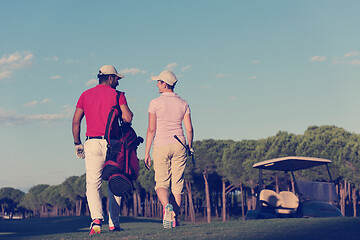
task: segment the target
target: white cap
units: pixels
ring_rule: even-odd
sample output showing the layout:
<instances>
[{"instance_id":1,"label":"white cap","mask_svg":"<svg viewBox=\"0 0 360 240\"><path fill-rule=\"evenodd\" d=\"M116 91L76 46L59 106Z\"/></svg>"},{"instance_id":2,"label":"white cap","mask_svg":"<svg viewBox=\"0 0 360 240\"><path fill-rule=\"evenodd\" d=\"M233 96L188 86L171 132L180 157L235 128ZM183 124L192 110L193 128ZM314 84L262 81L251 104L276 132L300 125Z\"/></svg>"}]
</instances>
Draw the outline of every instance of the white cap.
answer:
<instances>
[{"instance_id":1,"label":"white cap","mask_svg":"<svg viewBox=\"0 0 360 240\"><path fill-rule=\"evenodd\" d=\"M115 75L119 77L120 78L124 78L124 75L119 74L115 68L114 66L110 65L105 65L100 68L98 76L99 75Z\"/></svg>"},{"instance_id":2,"label":"white cap","mask_svg":"<svg viewBox=\"0 0 360 240\"><path fill-rule=\"evenodd\" d=\"M154 76L150 78L155 81L159 80L163 81L171 86L172 86L178 81L174 73L170 71L167 70L162 72L158 75L160 76Z\"/></svg>"}]
</instances>

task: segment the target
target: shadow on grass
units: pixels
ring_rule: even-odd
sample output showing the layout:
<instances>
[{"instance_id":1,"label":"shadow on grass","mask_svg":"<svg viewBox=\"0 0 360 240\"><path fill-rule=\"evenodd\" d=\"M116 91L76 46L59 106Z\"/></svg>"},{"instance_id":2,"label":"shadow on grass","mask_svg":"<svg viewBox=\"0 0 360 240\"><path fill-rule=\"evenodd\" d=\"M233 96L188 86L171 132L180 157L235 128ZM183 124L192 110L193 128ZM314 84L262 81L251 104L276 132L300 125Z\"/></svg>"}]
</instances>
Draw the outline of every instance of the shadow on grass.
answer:
<instances>
[{"instance_id":1,"label":"shadow on grass","mask_svg":"<svg viewBox=\"0 0 360 240\"><path fill-rule=\"evenodd\" d=\"M166 239L170 240L175 239L213 240L218 239L255 240L319 240L323 239L330 240L358 240L360 235L360 218L330 218L308 219L280 219L258 220L249 221L235 220L225 222L199 223L193 224L189 223L185 223L174 229L169 230L162 227L161 220L130 217L120 217L121 225L125 228L125 232L110 233L107 228L107 221L104 221L103 230L105 231L99 236L88 236L88 230L90 222L90 218L86 216L79 217L65 217L41 219L13 220L0 220L0 239L18 240L22 239L43 240L65 240L96 239L100 240L119 239L124 239L128 240L137 239L151 240Z\"/></svg>"},{"instance_id":2,"label":"shadow on grass","mask_svg":"<svg viewBox=\"0 0 360 240\"><path fill-rule=\"evenodd\" d=\"M73 233L87 233L92 219L88 216L81 216L79 217L67 217L45 218L39 218L19 220L0 220L0 239L20 239L25 237L38 236L50 234ZM162 223L162 220L131 217L124 217L120 216L120 223ZM107 216L103 224L106 226L108 222Z\"/></svg>"},{"instance_id":3,"label":"shadow on grass","mask_svg":"<svg viewBox=\"0 0 360 240\"><path fill-rule=\"evenodd\" d=\"M323 239L330 240L358 240L360 235L360 218L333 217L335 218L307 218L280 219L258 220L244 222L242 235L243 239L255 239L278 240L319 240ZM248 237L243 236L248 234ZM236 239L235 237L230 239Z\"/></svg>"}]
</instances>

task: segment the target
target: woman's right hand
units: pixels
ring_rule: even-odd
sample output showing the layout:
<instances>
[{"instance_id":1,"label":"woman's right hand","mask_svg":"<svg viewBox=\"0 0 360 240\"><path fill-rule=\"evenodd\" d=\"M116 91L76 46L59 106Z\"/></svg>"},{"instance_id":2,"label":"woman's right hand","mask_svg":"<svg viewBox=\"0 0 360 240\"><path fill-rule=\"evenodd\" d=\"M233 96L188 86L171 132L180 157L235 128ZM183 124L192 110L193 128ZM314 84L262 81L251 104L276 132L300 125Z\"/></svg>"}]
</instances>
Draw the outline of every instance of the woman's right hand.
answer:
<instances>
[{"instance_id":1,"label":"woman's right hand","mask_svg":"<svg viewBox=\"0 0 360 240\"><path fill-rule=\"evenodd\" d=\"M149 170L151 165L151 158L148 154L147 156L145 156L144 162L147 169Z\"/></svg>"}]
</instances>

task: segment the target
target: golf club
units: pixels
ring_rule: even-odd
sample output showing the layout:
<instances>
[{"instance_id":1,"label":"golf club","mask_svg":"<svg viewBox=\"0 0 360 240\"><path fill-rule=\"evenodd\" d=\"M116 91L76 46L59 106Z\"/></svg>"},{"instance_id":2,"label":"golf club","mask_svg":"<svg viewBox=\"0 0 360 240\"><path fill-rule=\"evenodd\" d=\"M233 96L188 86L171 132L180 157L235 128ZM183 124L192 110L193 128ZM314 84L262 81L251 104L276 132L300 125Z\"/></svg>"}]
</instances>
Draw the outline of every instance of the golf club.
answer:
<instances>
[{"instance_id":1,"label":"golf club","mask_svg":"<svg viewBox=\"0 0 360 240\"><path fill-rule=\"evenodd\" d=\"M192 161L195 166L195 161L193 153L191 152L189 146L185 145L177 136L178 135L174 135L174 138L180 143L181 143L182 146L186 149L188 156L191 156L192 157Z\"/></svg>"}]
</instances>

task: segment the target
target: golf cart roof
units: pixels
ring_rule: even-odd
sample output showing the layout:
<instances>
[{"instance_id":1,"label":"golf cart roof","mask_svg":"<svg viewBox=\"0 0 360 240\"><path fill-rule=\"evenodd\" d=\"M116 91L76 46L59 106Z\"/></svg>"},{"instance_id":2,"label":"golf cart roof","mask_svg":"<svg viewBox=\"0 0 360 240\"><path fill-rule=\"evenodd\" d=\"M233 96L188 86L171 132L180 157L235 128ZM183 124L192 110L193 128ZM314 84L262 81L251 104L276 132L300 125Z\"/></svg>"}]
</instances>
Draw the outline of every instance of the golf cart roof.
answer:
<instances>
[{"instance_id":1,"label":"golf cart roof","mask_svg":"<svg viewBox=\"0 0 360 240\"><path fill-rule=\"evenodd\" d=\"M290 157L285 157L272 159L263 161L255 164L254 163L253 168L272 170L281 171L295 171L310 168L321 165L331 163L331 161L327 159L315 158L311 157L307 157L289 156Z\"/></svg>"}]
</instances>

